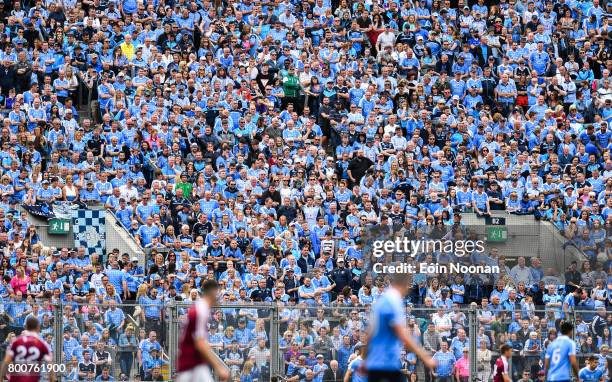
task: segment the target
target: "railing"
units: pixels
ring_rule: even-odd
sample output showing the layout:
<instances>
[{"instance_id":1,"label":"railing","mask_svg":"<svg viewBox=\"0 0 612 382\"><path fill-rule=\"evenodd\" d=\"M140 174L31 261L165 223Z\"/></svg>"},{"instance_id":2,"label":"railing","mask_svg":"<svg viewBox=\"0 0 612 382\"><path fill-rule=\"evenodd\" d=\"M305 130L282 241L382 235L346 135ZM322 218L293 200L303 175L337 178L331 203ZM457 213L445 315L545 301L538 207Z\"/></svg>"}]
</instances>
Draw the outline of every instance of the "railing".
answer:
<instances>
[{"instance_id":1,"label":"railing","mask_svg":"<svg viewBox=\"0 0 612 382\"><path fill-rule=\"evenodd\" d=\"M26 315L21 314L37 304L38 315L42 323L42 336L53 346L55 363L69 366L83 360L83 349L107 352L111 374L116 378L148 377L158 367L163 379L169 381L175 379L181 326L190 302L146 300L141 304L116 304L107 299L101 303L51 302L5 303L0 314L0 352L4 352L11 338L22 330ZM219 357L229 368L234 378L244 372L246 363L253 367L251 373L263 381L295 375L297 368L308 367L316 373L332 361L338 362L340 373L344 373L357 345L366 342L371 306L315 306L291 303L283 306L271 303L247 304L223 304L214 308L210 321L209 340ZM558 318L563 315L559 308L545 308L513 312L509 310L494 311L455 306L440 310L434 307L416 307L406 305L406 321L410 332L417 342L433 353L439 352L443 341L449 344L449 350L458 358L462 356L464 348L469 348L470 381L489 381L500 345L508 342L515 350L510 363L514 380L520 379L524 371L534 374L541 369L547 338L559 324ZM599 352L603 343L609 344L610 338L599 339L584 322L591 322L595 315L612 314L605 307L603 311L583 310L567 313L565 318L574 322L579 362L582 367L587 356ZM405 374L416 373L421 379L429 372L418 362L414 365L408 362L409 354L403 359ZM443 327L443 321L435 317L440 314L451 316L451 327ZM70 380L68 370L62 377L64 381ZM323 356L322 364L316 360L319 354ZM525 341L532 341L533 345L525 346Z\"/></svg>"},{"instance_id":2,"label":"railing","mask_svg":"<svg viewBox=\"0 0 612 382\"><path fill-rule=\"evenodd\" d=\"M107 252L112 248L119 248L120 250L125 249L119 247L126 247L130 249L127 252L138 257L140 262L144 266L146 267L148 250L144 249L140 243L111 209L106 209L107 217L107 225L106 229L107 235L106 239L107 247ZM112 227L108 226L112 223Z\"/></svg>"}]
</instances>

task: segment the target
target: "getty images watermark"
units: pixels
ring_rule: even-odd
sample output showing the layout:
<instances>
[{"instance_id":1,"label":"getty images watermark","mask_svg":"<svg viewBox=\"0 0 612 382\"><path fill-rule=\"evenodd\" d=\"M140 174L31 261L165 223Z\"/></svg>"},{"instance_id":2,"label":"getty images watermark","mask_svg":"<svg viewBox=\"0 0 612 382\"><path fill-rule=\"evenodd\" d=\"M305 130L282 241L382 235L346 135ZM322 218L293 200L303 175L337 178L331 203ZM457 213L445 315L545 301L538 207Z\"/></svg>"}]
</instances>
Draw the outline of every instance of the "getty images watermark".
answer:
<instances>
[{"instance_id":1,"label":"getty images watermark","mask_svg":"<svg viewBox=\"0 0 612 382\"><path fill-rule=\"evenodd\" d=\"M398 236L393 239L375 240L371 242L372 268L376 273L443 274L500 274L500 267L496 265L476 264L471 264L474 255L478 256L485 254L485 240L417 240ZM401 258L400 262L387 263L385 257L391 254L394 259Z\"/></svg>"}]
</instances>

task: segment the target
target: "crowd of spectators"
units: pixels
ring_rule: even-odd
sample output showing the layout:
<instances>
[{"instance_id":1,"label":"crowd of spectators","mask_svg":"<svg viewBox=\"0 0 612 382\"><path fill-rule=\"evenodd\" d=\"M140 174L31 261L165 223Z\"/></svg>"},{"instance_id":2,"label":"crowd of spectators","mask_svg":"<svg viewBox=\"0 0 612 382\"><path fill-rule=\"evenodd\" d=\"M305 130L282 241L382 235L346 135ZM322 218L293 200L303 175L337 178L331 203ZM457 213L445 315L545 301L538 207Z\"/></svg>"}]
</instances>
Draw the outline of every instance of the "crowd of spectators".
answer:
<instances>
[{"instance_id":1,"label":"crowd of spectators","mask_svg":"<svg viewBox=\"0 0 612 382\"><path fill-rule=\"evenodd\" d=\"M68 367L67 380L163 379L167 372L168 307L172 301L194 301L202 280L216 277L222 286L222 304L270 302L280 305L282 365L290 381L335 381L364 343L369 310L388 282L372 272L365 260L363 237L372 226L383 226L414 238L464 237L463 213L487 216L497 210L551 222L586 258L561 276L559 270L544 270L538 257L508 259L493 248L474 261L499 266L503 272L493 278L430 276L416 278L406 316L413 335L436 356L438 368L424 372L426 381L464 381L468 368L465 307L475 303L479 310L478 371L483 382L490 381L491 357L501 343L511 344L517 356L513 375L524 382L537 378L541 357L562 319L576 319L580 352L597 354L599 367L610 367L612 280L612 159L610 155L612 111L609 4L600 0L502 0L495 2L455 0L383 1L357 0L270 1L98 0L0 1L0 104L4 107L0 138L0 333L5 344L21 330L29 314L40 318L46 340L63 335L62 359ZM64 200L111 210L148 254L144 265L116 250L99 257L82 248L48 248L20 208L51 205ZM254 307L216 310L210 329L211 342L240 382L270 379L271 355L269 310ZM404 358L407 380L416 380L416 357L408 352ZM63 333L58 334L54 325L61 316ZM440 260L441 254L429 253L424 260Z\"/></svg>"}]
</instances>

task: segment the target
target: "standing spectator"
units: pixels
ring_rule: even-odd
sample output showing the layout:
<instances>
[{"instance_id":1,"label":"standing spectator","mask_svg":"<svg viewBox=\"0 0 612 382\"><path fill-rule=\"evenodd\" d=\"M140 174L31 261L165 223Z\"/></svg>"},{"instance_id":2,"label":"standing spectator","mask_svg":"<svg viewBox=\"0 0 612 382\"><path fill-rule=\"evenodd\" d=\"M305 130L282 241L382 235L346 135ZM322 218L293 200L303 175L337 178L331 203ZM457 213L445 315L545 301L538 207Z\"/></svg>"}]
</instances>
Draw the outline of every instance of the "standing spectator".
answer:
<instances>
[{"instance_id":1,"label":"standing spectator","mask_svg":"<svg viewBox=\"0 0 612 382\"><path fill-rule=\"evenodd\" d=\"M96 350L93 355L92 361L96 366L96 377L97 377L103 374L103 370L108 370L112 364L111 354L104 348L104 344L101 342L96 343Z\"/></svg>"},{"instance_id":2,"label":"standing spectator","mask_svg":"<svg viewBox=\"0 0 612 382\"><path fill-rule=\"evenodd\" d=\"M92 359L92 353L89 349L85 349L82 354L83 359L78 363L78 372L79 380L87 380L92 373L95 378L96 368L96 363Z\"/></svg>"},{"instance_id":3,"label":"standing spectator","mask_svg":"<svg viewBox=\"0 0 612 382\"><path fill-rule=\"evenodd\" d=\"M119 351L119 359L121 371L120 373L128 379L131 377L131 372L133 364L135 354L138 349L138 342L135 333L134 327L129 323L126 327L125 332L120 335L118 343Z\"/></svg>"},{"instance_id":4,"label":"standing spectator","mask_svg":"<svg viewBox=\"0 0 612 382\"><path fill-rule=\"evenodd\" d=\"M434 378L435 382L447 382L452 381L456 359L451 351L449 351L449 347L447 342L443 341L439 350L432 356L436 363L436 366L432 374Z\"/></svg>"},{"instance_id":5,"label":"standing spectator","mask_svg":"<svg viewBox=\"0 0 612 382\"><path fill-rule=\"evenodd\" d=\"M26 275L24 267L17 267L15 274L11 280L11 286L14 291L18 291L23 294L27 293L28 285L30 282L30 277Z\"/></svg>"},{"instance_id":6,"label":"standing spectator","mask_svg":"<svg viewBox=\"0 0 612 382\"><path fill-rule=\"evenodd\" d=\"M469 380L470 374L470 363L468 358L469 354L469 348L465 347L462 352L462 356L459 358L455 364L455 377L457 382L465 382Z\"/></svg>"},{"instance_id":7,"label":"standing spectator","mask_svg":"<svg viewBox=\"0 0 612 382\"><path fill-rule=\"evenodd\" d=\"M116 302L111 300L109 303L109 310L106 311L105 316L105 321L109 324L108 328L110 336L115 340L119 338L120 333L122 333L124 328L125 322L125 315L122 309L118 309Z\"/></svg>"},{"instance_id":8,"label":"standing spectator","mask_svg":"<svg viewBox=\"0 0 612 382\"><path fill-rule=\"evenodd\" d=\"M480 341L479 347L477 351L477 366L478 378L482 381L490 381L491 371L491 352L488 348L488 344L484 341Z\"/></svg>"},{"instance_id":9,"label":"standing spectator","mask_svg":"<svg viewBox=\"0 0 612 382\"><path fill-rule=\"evenodd\" d=\"M265 339L258 339L257 345L250 350L248 354L249 358L253 357L257 366L261 369L262 368L269 367L270 357L270 350L266 346Z\"/></svg>"}]
</instances>

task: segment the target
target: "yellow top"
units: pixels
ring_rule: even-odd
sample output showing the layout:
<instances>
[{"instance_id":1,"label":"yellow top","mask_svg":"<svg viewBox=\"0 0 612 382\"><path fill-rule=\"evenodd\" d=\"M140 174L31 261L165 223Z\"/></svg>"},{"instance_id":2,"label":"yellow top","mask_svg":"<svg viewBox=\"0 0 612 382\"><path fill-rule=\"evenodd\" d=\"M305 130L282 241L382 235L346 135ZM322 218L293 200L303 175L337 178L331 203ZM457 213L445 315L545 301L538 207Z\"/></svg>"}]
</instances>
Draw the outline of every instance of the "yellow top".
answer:
<instances>
[{"instance_id":1,"label":"yellow top","mask_svg":"<svg viewBox=\"0 0 612 382\"><path fill-rule=\"evenodd\" d=\"M123 42L120 46L122 52L130 62L133 58L135 54L135 47L133 43L130 43L129 45L125 42Z\"/></svg>"}]
</instances>

